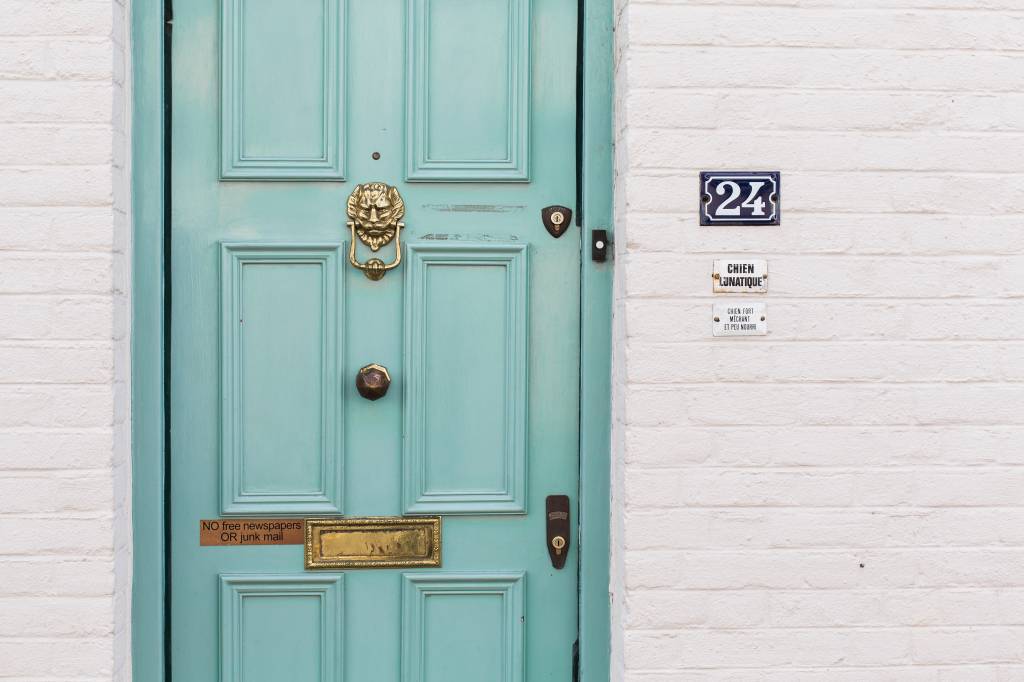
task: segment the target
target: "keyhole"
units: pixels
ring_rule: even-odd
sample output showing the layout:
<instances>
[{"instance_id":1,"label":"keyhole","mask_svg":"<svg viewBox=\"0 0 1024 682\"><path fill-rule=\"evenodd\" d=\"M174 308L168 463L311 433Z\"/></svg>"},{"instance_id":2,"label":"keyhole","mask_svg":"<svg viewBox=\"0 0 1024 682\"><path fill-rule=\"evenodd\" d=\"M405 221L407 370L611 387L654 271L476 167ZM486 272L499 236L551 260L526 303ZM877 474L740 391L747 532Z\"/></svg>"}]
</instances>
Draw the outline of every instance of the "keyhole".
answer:
<instances>
[{"instance_id":1,"label":"keyhole","mask_svg":"<svg viewBox=\"0 0 1024 682\"><path fill-rule=\"evenodd\" d=\"M566 540L561 536L555 536L551 541L552 547L555 549L556 555L560 556L561 553L566 544Z\"/></svg>"}]
</instances>

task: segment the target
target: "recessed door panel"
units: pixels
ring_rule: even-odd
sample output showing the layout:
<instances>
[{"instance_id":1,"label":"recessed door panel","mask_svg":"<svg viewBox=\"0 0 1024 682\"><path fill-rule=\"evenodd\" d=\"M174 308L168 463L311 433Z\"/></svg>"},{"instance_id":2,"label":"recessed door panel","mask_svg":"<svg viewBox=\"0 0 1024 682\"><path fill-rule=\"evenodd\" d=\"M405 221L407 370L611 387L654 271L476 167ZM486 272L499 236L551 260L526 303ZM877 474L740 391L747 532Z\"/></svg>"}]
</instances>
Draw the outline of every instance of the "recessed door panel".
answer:
<instances>
[{"instance_id":1,"label":"recessed door panel","mask_svg":"<svg viewBox=\"0 0 1024 682\"><path fill-rule=\"evenodd\" d=\"M529 151L530 3L522 0L409 0L408 135L408 180L484 181L523 181L528 179Z\"/></svg>"},{"instance_id":2,"label":"recessed door panel","mask_svg":"<svg viewBox=\"0 0 1024 682\"><path fill-rule=\"evenodd\" d=\"M311 682L335 682L343 665L342 636L342 577L295 577L272 575L228 575L221 577L221 681L226 682L279 682L283 680L307 680Z\"/></svg>"},{"instance_id":3,"label":"recessed door panel","mask_svg":"<svg viewBox=\"0 0 1024 682\"><path fill-rule=\"evenodd\" d=\"M223 514L288 514L341 512L342 464L338 369L340 307L337 247L279 246L225 244L222 259L222 347L223 443L222 454Z\"/></svg>"},{"instance_id":4,"label":"recessed door panel","mask_svg":"<svg viewBox=\"0 0 1024 682\"><path fill-rule=\"evenodd\" d=\"M520 244L415 244L409 247L409 268L405 291L406 331L405 364L406 368L404 480L408 513L516 513L525 511L526 462L527 334L527 247Z\"/></svg>"},{"instance_id":5,"label":"recessed door panel","mask_svg":"<svg viewBox=\"0 0 1024 682\"><path fill-rule=\"evenodd\" d=\"M222 33L222 174L224 178L305 179L341 179L343 172L342 104L344 95L344 0L223 0Z\"/></svg>"},{"instance_id":6,"label":"recessed door panel","mask_svg":"<svg viewBox=\"0 0 1024 682\"><path fill-rule=\"evenodd\" d=\"M402 682L447 682L451 680L493 680L497 682L524 682L524 578L523 574L507 575L448 573L404 576Z\"/></svg>"}]
</instances>

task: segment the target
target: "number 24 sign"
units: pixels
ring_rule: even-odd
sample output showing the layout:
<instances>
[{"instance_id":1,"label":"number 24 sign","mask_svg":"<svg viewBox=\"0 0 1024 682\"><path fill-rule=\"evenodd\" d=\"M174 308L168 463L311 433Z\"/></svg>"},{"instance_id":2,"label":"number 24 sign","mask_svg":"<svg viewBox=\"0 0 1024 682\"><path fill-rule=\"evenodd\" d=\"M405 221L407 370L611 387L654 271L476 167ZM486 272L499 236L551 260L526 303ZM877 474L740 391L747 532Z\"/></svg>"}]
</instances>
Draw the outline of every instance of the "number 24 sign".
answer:
<instances>
[{"instance_id":1,"label":"number 24 sign","mask_svg":"<svg viewBox=\"0 0 1024 682\"><path fill-rule=\"evenodd\" d=\"M716 225L779 225L781 212L780 206L781 182L780 172L706 171L700 173L700 224L705 226Z\"/></svg>"}]
</instances>

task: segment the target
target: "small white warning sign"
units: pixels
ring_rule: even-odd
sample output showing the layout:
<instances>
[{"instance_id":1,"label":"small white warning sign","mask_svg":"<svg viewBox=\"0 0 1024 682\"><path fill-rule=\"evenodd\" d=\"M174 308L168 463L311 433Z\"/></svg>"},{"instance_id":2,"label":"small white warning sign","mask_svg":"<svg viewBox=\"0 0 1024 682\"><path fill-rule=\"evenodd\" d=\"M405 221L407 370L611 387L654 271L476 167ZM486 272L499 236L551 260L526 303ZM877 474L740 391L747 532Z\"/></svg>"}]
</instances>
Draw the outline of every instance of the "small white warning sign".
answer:
<instances>
[{"instance_id":1,"label":"small white warning sign","mask_svg":"<svg viewBox=\"0 0 1024 682\"><path fill-rule=\"evenodd\" d=\"M714 260L713 275L713 293L767 293L767 260Z\"/></svg>"},{"instance_id":2,"label":"small white warning sign","mask_svg":"<svg viewBox=\"0 0 1024 682\"><path fill-rule=\"evenodd\" d=\"M734 302L717 303L713 304L713 335L717 337L722 336L759 336L768 334L766 306L763 302L732 301Z\"/></svg>"}]
</instances>

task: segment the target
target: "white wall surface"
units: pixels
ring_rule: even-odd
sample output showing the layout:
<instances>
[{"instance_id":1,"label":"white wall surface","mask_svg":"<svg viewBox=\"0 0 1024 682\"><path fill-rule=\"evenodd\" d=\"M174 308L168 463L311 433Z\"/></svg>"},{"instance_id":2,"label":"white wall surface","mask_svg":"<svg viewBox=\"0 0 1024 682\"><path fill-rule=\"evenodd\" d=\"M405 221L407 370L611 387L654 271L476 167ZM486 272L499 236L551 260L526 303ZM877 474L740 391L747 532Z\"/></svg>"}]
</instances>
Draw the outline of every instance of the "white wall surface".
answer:
<instances>
[{"instance_id":1,"label":"white wall surface","mask_svg":"<svg viewBox=\"0 0 1024 682\"><path fill-rule=\"evenodd\" d=\"M614 634L615 679L628 682L988 681L1024 680L1024 72L1024 2L1013 0L620 0L617 31L617 339L614 599L621 630ZM783 210L780 228L698 227L697 171L716 169L782 170ZM739 254L769 259L768 337L711 338L712 259Z\"/></svg>"},{"instance_id":2,"label":"white wall surface","mask_svg":"<svg viewBox=\"0 0 1024 682\"><path fill-rule=\"evenodd\" d=\"M0 5L0 679L50 681L127 679L130 548L127 500L127 398L126 241L128 237L126 163L125 5L109 0L1 0Z\"/></svg>"}]
</instances>

